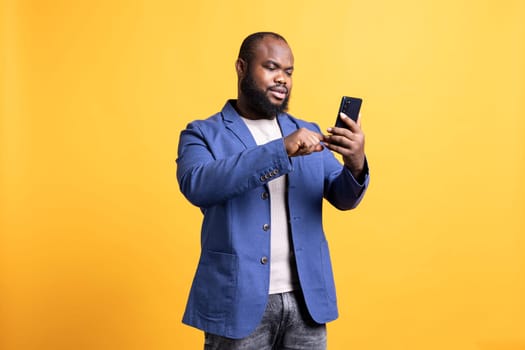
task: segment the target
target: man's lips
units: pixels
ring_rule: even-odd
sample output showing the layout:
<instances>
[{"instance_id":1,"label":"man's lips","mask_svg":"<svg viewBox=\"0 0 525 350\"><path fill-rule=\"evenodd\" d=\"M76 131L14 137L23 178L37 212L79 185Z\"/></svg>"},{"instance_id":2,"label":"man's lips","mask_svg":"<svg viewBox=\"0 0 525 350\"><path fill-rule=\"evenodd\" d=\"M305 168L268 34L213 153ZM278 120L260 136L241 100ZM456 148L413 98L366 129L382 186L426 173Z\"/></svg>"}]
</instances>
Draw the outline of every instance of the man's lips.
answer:
<instances>
[{"instance_id":1,"label":"man's lips","mask_svg":"<svg viewBox=\"0 0 525 350\"><path fill-rule=\"evenodd\" d=\"M269 90L274 97L280 100L281 100L285 99L288 93L288 89L286 87L282 86L275 86L270 88L269 89Z\"/></svg>"}]
</instances>

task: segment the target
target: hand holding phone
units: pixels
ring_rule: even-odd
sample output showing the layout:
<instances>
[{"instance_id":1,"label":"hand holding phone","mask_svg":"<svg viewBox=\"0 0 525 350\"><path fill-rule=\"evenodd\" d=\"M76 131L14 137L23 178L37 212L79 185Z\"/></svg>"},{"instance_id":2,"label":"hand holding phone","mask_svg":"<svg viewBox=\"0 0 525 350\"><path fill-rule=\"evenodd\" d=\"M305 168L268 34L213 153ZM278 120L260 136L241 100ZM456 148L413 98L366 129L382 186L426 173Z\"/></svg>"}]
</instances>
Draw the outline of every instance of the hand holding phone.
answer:
<instances>
[{"instance_id":1,"label":"hand holding phone","mask_svg":"<svg viewBox=\"0 0 525 350\"><path fill-rule=\"evenodd\" d=\"M343 113L356 122L358 118L360 109L362 103L362 99L360 98L351 97L347 96L343 96L341 102L337 116L335 127L348 128L348 126L342 120L340 116L341 111Z\"/></svg>"},{"instance_id":2,"label":"hand holding phone","mask_svg":"<svg viewBox=\"0 0 525 350\"><path fill-rule=\"evenodd\" d=\"M354 177L359 183L363 183L366 173L366 165L364 149L364 135L359 125L352 130L340 116L341 111L355 122L358 120L360 108L362 103L362 99L353 97L343 96L341 102L336 121L336 128L345 128L346 130L331 128L327 130L330 134L325 137L324 145L332 151L342 155L343 161L345 165L351 172Z\"/></svg>"}]
</instances>

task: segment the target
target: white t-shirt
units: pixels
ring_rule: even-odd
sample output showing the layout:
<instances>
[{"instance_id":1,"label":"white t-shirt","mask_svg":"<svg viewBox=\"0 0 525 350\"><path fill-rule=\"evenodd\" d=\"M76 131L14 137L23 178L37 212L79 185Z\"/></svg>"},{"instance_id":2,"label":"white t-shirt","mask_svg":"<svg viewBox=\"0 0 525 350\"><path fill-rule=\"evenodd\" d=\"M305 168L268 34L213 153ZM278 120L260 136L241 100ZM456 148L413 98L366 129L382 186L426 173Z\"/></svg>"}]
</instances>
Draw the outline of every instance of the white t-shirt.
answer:
<instances>
[{"instance_id":1,"label":"white t-shirt","mask_svg":"<svg viewBox=\"0 0 525 350\"><path fill-rule=\"evenodd\" d=\"M269 294L289 292L297 288L297 275L288 225L288 216L286 192L287 192L287 176L285 175L268 182L269 194L271 210L271 221L270 225L271 243L270 270L270 285ZM261 145L283 137L276 118L272 119L265 119L253 120L242 118L256 141L257 145Z\"/></svg>"}]
</instances>

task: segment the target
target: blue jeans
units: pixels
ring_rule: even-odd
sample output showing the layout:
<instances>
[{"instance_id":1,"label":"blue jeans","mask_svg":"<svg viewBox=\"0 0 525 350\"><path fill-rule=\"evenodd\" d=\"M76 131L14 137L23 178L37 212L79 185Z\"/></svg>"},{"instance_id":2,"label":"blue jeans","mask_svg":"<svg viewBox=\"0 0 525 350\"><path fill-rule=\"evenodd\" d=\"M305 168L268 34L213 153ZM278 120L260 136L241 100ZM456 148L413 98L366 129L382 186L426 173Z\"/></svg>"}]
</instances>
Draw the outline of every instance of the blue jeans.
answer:
<instances>
[{"instance_id":1,"label":"blue jeans","mask_svg":"<svg viewBox=\"0 0 525 350\"><path fill-rule=\"evenodd\" d=\"M311 319L306 308L304 301L300 292L288 292L290 293L273 294L269 295L268 304L260 324L253 333L246 337L241 339L232 339L208 333L205 333L205 341L204 350L326 350L326 325L317 323Z\"/></svg>"}]
</instances>

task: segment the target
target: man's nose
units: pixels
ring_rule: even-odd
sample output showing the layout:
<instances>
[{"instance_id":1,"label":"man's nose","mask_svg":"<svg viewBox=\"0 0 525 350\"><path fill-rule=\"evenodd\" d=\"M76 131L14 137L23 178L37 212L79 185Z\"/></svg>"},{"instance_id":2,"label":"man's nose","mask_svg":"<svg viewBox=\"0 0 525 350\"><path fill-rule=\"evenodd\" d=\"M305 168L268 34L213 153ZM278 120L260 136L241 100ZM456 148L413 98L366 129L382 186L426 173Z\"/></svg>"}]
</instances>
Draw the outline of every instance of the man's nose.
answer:
<instances>
[{"instance_id":1,"label":"man's nose","mask_svg":"<svg viewBox=\"0 0 525 350\"><path fill-rule=\"evenodd\" d=\"M281 73L279 73L274 80L276 82L283 85L286 85L286 80L283 74Z\"/></svg>"}]
</instances>

